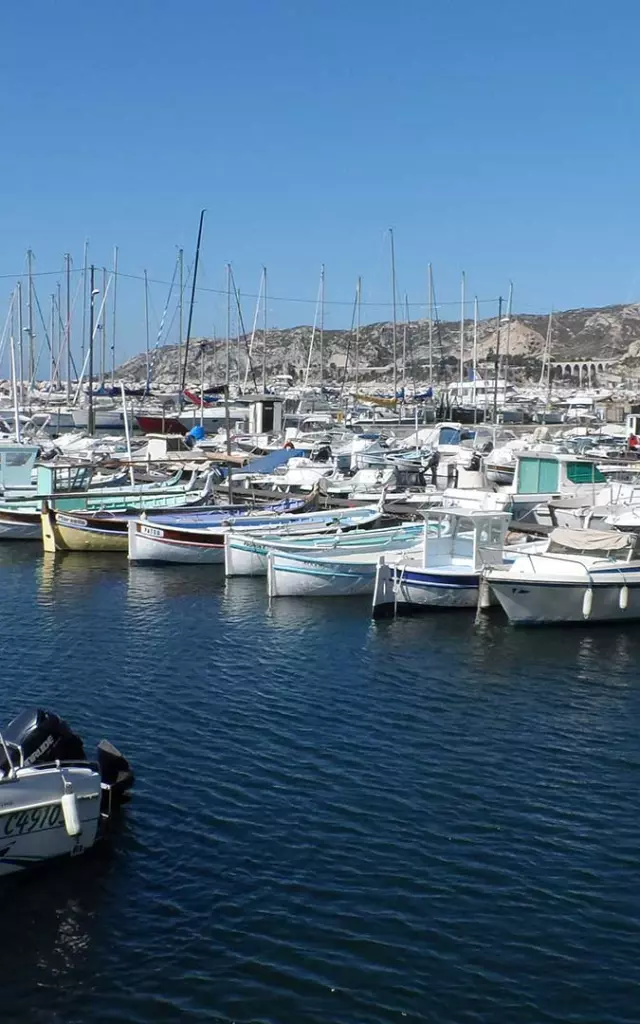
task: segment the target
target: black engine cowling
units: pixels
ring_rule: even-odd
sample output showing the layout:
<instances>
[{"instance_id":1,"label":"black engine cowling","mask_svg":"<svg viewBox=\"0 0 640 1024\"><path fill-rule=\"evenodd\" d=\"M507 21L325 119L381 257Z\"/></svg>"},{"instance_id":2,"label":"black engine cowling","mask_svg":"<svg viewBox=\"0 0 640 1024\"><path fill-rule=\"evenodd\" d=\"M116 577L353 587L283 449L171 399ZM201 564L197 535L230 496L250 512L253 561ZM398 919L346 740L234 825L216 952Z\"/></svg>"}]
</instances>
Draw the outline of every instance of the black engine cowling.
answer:
<instances>
[{"instance_id":1,"label":"black engine cowling","mask_svg":"<svg viewBox=\"0 0 640 1024\"><path fill-rule=\"evenodd\" d=\"M82 741L72 730L66 722L55 714L40 708L23 711L4 728L2 732L13 766L17 768L20 764L20 756L15 746L21 747L23 755L24 766L62 761L84 761L86 757ZM9 769L4 749L0 751L0 770L5 775Z\"/></svg>"}]
</instances>

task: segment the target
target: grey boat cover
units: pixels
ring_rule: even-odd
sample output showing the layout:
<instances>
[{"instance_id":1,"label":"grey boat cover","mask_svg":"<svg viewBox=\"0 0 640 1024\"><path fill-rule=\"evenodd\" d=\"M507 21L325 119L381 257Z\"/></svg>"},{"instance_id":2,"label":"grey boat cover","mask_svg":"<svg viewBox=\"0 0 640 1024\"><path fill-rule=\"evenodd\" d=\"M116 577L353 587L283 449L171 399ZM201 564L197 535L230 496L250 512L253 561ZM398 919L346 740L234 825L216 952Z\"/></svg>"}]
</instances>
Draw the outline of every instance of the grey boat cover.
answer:
<instances>
[{"instance_id":1,"label":"grey boat cover","mask_svg":"<svg viewBox=\"0 0 640 1024\"><path fill-rule=\"evenodd\" d=\"M557 527L549 535L548 553L565 552L610 555L614 557L621 552L628 554L630 548L635 547L636 539L635 535L610 531L602 531L590 529L576 530Z\"/></svg>"}]
</instances>

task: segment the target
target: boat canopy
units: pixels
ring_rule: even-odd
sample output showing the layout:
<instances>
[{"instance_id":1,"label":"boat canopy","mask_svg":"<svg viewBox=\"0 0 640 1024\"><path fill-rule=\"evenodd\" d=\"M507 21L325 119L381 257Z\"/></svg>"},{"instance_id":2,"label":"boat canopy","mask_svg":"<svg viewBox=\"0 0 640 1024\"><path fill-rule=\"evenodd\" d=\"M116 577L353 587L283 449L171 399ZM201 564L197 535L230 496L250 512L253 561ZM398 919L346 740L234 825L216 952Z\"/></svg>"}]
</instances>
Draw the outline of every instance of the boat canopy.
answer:
<instances>
[{"instance_id":1,"label":"boat canopy","mask_svg":"<svg viewBox=\"0 0 640 1024\"><path fill-rule=\"evenodd\" d=\"M586 530L575 530L563 528L555 528L549 535L548 553L572 552L592 555L600 554L604 557L623 551L628 553L630 548L634 548L636 544L636 535L611 531Z\"/></svg>"}]
</instances>

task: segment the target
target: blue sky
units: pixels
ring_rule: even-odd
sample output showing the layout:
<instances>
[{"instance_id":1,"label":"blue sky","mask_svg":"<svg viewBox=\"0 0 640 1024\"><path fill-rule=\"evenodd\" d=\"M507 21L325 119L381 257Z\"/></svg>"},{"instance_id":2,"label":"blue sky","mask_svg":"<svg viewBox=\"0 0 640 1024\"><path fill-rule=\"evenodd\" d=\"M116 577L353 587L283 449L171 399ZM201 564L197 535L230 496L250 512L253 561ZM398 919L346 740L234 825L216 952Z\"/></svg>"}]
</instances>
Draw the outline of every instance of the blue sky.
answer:
<instances>
[{"instance_id":1,"label":"blue sky","mask_svg":"<svg viewBox=\"0 0 640 1024\"><path fill-rule=\"evenodd\" d=\"M242 293L256 293L262 264L269 266L269 321L284 326L313 320L313 300L317 292L320 264L326 263L327 326L348 326L357 275L362 275L366 319L389 317L389 226L394 226L399 294L408 293L413 315L425 315L427 262L432 261L442 316L456 314L461 269L468 275L468 293L492 301L514 281L515 308L535 311L640 299L638 232L640 70L637 58L640 5L620 0L608 4L571 0L507 3L500 0L232 0L115 0L107 5L81 0L23 0L2 6L0 197L0 274L21 272L27 247L35 251L38 271L55 270L68 250L80 267L85 237L96 265L107 264L117 243L123 272L169 281L179 244L191 259L200 207L207 207L201 283L210 289L224 288L224 263L231 260ZM119 287L119 349L124 353L142 348L142 283L123 278ZM224 330L224 298L202 290L196 308L194 333ZM153 285L152 337L166 296L166 285ZM38 278L38 293L45 300L58 278ZM253 319L249 299L244 318Z\"/></svg>"}]
</instances>

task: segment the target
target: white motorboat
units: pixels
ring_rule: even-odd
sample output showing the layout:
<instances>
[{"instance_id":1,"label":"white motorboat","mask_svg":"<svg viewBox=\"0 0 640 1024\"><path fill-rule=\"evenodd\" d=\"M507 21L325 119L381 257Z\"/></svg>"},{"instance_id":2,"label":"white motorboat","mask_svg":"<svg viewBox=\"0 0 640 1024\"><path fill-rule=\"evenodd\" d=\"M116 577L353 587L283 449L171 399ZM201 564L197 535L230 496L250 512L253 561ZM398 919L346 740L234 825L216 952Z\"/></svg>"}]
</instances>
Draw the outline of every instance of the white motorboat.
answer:
<instances>
[{"instance_id":1,"label":"white motorboat","mask_svg":"<svg viewBox=\"0 0 640 1024\"><path fill-rule=\"evenodd\" d=\"M484 511L461 509L432 509L424 512L423 545L402 557L389 560L384 555L379 558L373 598L373 613L375 617L417 607L477 607L480 579L482 568L488 564L502 564L505 557L505 538L511 514L498 511Z\"/></svg>"},{"instance_id":2,"label":"white motorboat","mask_svg":"<svg viewBox=\"0 0 640 1024\"><path fill-rule=\"evenodd\" d=\"M628 620L640 618L640 561L637 535L595 530L569 530L557 528L548 537L548 545L544 553L521 554L510 566L494 566L484 570L483 577L512 623L519 624L538 624Z\"/></svg>"},{"instance_id":3,"label":"white motorboat","mask_svg":"<svg viewBox=\"0 0 640 1024\"><path fill-rule=\"evenodd\" d=\"M133 782L133 775L125 758L108 742L102 740L97 749L97 760L87 760L81 740L58 715L36 708L19 714L0 734L0 875L6 875L66 855L78 855L90 849L101 835L115 810L126 799Z\"/></svg>"},{"instance_id":4,"label":"white motorboat","mask_svg":"<svg viewBox=\"0 0 640 1024\"><path fill-rule=\"evenodd\" d=\"M549 501L548 506L553 525L569 529L640 529L640 491L634 483L620 482L613 482L598 490L593 501L576 498L560 498Z\"/></svg>"},{"instance_id":5,"label":"white motorboat","mask_svg":"<svg viewBox=\"0 0 640 1024\"><path fill-rule=\"evenodd\" d=\"M517 462L512 499L513 517L515 521L548 527L552 525L548 503L563 498L579 499L584 503L594 504L598 493L606 482L606 478L594 461L580 458L575 455L539 446L526 452L515 452Z\"/></svg>"}]
</instances>

